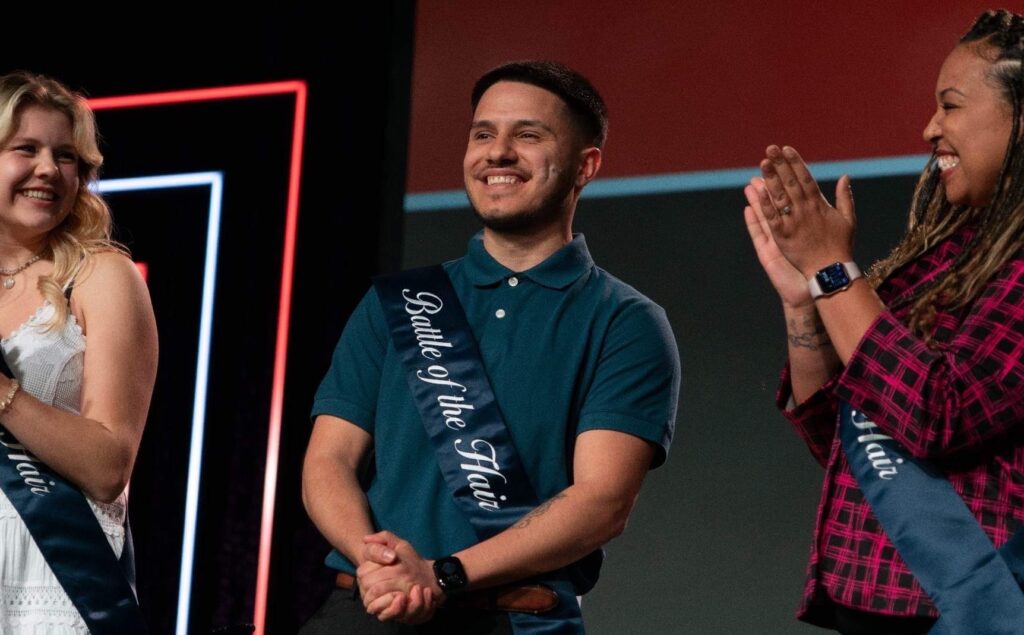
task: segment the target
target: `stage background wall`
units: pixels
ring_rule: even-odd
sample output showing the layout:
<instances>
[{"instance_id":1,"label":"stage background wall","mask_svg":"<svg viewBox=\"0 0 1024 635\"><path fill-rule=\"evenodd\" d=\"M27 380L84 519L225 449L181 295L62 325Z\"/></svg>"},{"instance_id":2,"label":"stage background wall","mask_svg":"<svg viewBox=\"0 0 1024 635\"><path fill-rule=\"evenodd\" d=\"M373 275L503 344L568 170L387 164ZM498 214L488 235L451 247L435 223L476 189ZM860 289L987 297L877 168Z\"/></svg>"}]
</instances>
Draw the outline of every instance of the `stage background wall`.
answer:
<instances>
[{"instance_id":1,"label":"stage background wall","mask_svg":"<svg viewBox=\"0 0 1024 635\"><path fill-rule=\"evenodd\" d=\"M919 0L841 8L794 0L774 3L548 2L525 0L503 9L462 0L396 1L345 6L343 20L303 3L215 19L196 6L167 5L157 17L93 8L5 7L6 30L0 41L0 72L20 68L51 74L96 97L295 79L308 83L309 103L266 633L292 633L330 591L330 574L320 565L327 548L303 512L298 491L301 460L309 432L308 407L344 322L375 273L458 256L476 226L459 196L471 83L487 68L509 59L550 57L589 74L610 102L612 125L602 175L603 180L753 167L767 142L792 143L814 163L926 153L919 133L934 106L931 95L940 61L983 4L971 1L937 6ZM778 304L758 270L742 227L737 186L585 198L577 221L601 264L666 306L683 355L684 381L677 437L668 465L651 474L628 532L610 546L605 578L585 605L591 633L796 633L810 630L794 622L821 472L770 405L784 351ZM268 342L272 342L281 257L281 166L287 151L290 103L284 98L232 105L177 109L163 117L101 113L108 178L202 169L226 172L225 213L219 274L211 386L190 632L252 620L267 437ZM132 487L141 595L153 632L169 632L174 620L185 437L195 370L195 258L205 228L194 215L205 199L184 191L157 197L123 193L110 198L123 239L148 263L162 346L157 390ZM853 173L862 226L857 257L864 264L884 253L899 234L913 180L909 175L860 179Z\"/></svg>"},{"instance_id":2,"label":"stage background wall","mask_svg":"<svg viewBox=\"0 0 1024 635\"><path fill-rule=\"evenodd\" d=\"M923 2L863 3L840 10L836 4L723 2L707 4L668 2L517 3L513 12L457 1L420 3L418 10L403 265L414 266L459 257L478 226L461 195L461 163L470 117L469 96L474 80L489 68L510 59L549 58L564 62L586 74L603 93L610 110L610 133L600 177L591 190L610 185L623 196L584 195L574 227L584 233L597 263L649 295L666 309L681 352L683 379L676 440L666 465L650 474L626 533L609 545L603 579L583 603L589 631L596 634L638 633L810 633L818 630L796 621L823 471L772 404L786 350L780 305L756 262L742 219L743 198L736 171L749 178L768 143L791 143L826 172L844 171L837 161L928 154L920 133L934 109L935 80L942 60L984 5L975 1L937 6ZM904 161L895 176L877 176L901 161L851 163L859 218L857 259L863 266L886 254L901 234L915 181ZM659 175L668 192L643 194L645 176ZM706 186L689 177L709 170ZM821 185L832 199L834 180Z\"/></svg>"},{"instance_id":3,"label":"stage background wall","mask_svg":"<svg viewBox=\"0 0 1024 635\"><path fill-rule=\"evenodd\" d=\"M683 378L675 440L666 464L649 475L626 532L609 545L601 581L583 603L589 632L600 634L633 633L796 633L817 630L794 621L823 470L771 404L786 351L781 310L756 261L739 215L736 190L716 191L586 200L579 206L576 229L583 232L597 263L638 288L666 309L682 358ZM890 237L898 235L914 179L899 177L861 181L856 192L863 224L875 230L862 234L856 260L868 263L887 251ZM468 209L407 214L406 264L412 267L459 256L478 225Z\"/></svg>"},{"instance_id":4,"label":"stage background wall","mask_svg":"<svg viewBox=\"0 0 1024 635\"><path fill-rule=\"evenodd\" d=\"M813 162L928 152L920 134L935 107L934 93L939 67L962 33L989 4L976 0L937 5L921 0L843 4L788 0L766 3L731 0L709 3L644 0L628 3L600 0L585 3L526 0L501 13L468 0L426 1L418 3L409 154L408 191L415 193L461 187L461 159L468 130L471 85L486 70L510 59L549 58L566 63L591 78L610 108L610 133L601 174L603 178L755 166L757 152L770 143L791 143Z\"/></svg>"}]
</instances>

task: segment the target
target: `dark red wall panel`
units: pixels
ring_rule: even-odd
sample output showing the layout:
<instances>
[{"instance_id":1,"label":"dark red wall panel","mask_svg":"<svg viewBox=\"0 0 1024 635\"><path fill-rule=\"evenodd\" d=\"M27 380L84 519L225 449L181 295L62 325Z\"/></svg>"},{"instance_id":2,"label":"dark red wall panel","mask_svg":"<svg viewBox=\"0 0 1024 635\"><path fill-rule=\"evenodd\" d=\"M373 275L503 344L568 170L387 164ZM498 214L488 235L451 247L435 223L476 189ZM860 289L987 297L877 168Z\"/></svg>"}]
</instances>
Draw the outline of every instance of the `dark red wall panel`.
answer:
<instances>
[{"instance_id":1,"label":"dark red wall panel","mask_svg":"<svg viewBox=\"0 0 1024 635\"><path fill-rule=\"evenodd\" d=\"M601 176L625 176L751 166L768 143L783 142L797 146L808 159L816 161L923 153L929 150L919 136L934 106L934 82L943 59L977 14L991 5L976 1L944 2L727 2L699 3L662 0L581 2L529 0L499 5L457 0L418 3L408 192L420 192L461 187L461 159L470 116L469 95L473 81L490 67L515 58L550 58L565 62L589 76L603 93L611 112L611 132Z\"/></svg>"}]
</instances>

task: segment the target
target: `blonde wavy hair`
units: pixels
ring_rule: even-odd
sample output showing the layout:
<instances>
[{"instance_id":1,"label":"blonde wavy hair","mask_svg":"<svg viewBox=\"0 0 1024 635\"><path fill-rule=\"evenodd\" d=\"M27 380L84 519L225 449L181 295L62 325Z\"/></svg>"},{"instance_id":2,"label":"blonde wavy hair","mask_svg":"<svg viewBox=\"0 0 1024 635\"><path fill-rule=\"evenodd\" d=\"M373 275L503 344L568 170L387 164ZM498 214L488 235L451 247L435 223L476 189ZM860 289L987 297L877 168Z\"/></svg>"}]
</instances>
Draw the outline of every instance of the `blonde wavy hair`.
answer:
<instances>
[{"instance_id":1,"label":"blonde wavy hair","mask_svg":"<svg viewBox=\"0 0 1024 635\"><path fill-rule=\"evenodd\" d=\"M51 258L54 264L52 274L38 278L38 289L43 297L53 305L55 312L47 328L62 328L68 317L69 306L64 297L64 290L88 264L92 255L101 251L115 251L126 254L128 250L111 239L111 213L106 203L93 189L104 159L99 150L95 118L84 97L51 78L25 72L14 72L0 77L0 144L5 144L17 130L20 115L28 106L39 106L64 113L71 122L78 165L79 184L70 213L48 236L45 256Z\"/></svg>"},{"instance_id":2,"label":"blonde wavy hair","mask_svg":"<svg viewBox=\"0 0 1024 635\"><path fill-rule=\"evenodd\" d=\"M972 304L995 274L1024 248L1024 140L1021 133L1022 107L1024 100L1024 17L1004 10L983 13L959 42L991 62L987 80L1000 89L1002 96L1012 107L1012 131L990 205L982 208L951 204L946 198L934 156L920 177L914 196L905 237L888 256L873 266L868 278L875 287L892 273L964 227L973 227L976 231L949 270L929 283L921 285L911 294L890 305L890 309L909 305L908 327L932 349L940 347L934 338L936 316L939 309L954 311Z\"/></svg>"}]
</instances>

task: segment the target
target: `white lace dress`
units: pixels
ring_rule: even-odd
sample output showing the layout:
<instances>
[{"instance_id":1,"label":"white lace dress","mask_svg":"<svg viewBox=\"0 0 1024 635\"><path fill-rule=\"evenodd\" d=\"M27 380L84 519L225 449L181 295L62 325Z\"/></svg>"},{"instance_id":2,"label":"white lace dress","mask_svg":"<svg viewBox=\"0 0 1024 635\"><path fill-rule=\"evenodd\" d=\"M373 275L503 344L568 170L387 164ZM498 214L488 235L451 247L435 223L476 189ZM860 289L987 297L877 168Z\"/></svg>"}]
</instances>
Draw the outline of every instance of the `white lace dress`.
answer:
<instances>
[{"instance_id":1,"label":"white lace dress","mask_svg":"<svg viewBox=\"0 0 1024 635\"><path fill-rule=\"evenodd\" d=\"M6 496L0 490L0 635L39 635L88 633L86 625L55 577L18 514ZM6 361L26 391L45 403L67 411L79 413L86 339L72 314L63 328L46 331L41 326L55 311L47 302L25 323L0 342ZM123 493L113 504L89 502L115 554L119 557L124 544L124 521L127 496Z\"/></svg>"}]
</instances>

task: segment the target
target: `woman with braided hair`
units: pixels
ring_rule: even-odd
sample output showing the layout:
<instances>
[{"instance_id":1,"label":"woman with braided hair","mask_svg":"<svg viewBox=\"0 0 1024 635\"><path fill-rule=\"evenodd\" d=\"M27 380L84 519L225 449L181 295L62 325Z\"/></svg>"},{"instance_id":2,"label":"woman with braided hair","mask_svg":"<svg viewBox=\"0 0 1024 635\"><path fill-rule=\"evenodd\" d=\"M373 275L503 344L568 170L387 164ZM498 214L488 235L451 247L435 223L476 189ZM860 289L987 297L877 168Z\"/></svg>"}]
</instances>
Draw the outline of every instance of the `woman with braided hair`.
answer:
<instances>
[{"instance_id":1,"label":"woman with braided hair","mask_svg":"<svg viewBox=\"0 0 1024 635\"><path fill-rule=\"evenodd\" d=\"M936 87L937 108L922 135L934 152L917 186L906 235L900 244L864 278L852 260L855 216L849 177L838 180L835 207L830 206L794 148L770 145L760 166L762 174L746 187L745 219L760 262L782 300L788 330L789 360L777 400L826 472L800 619L848 633L1024 633L1024 599L1013 573L1024 569L1014 556L1024 522L1024 139L1021 128L1024 93L1024 17L1003 10L981 15L943 63Z\"/></svg>"}]
</instances>

